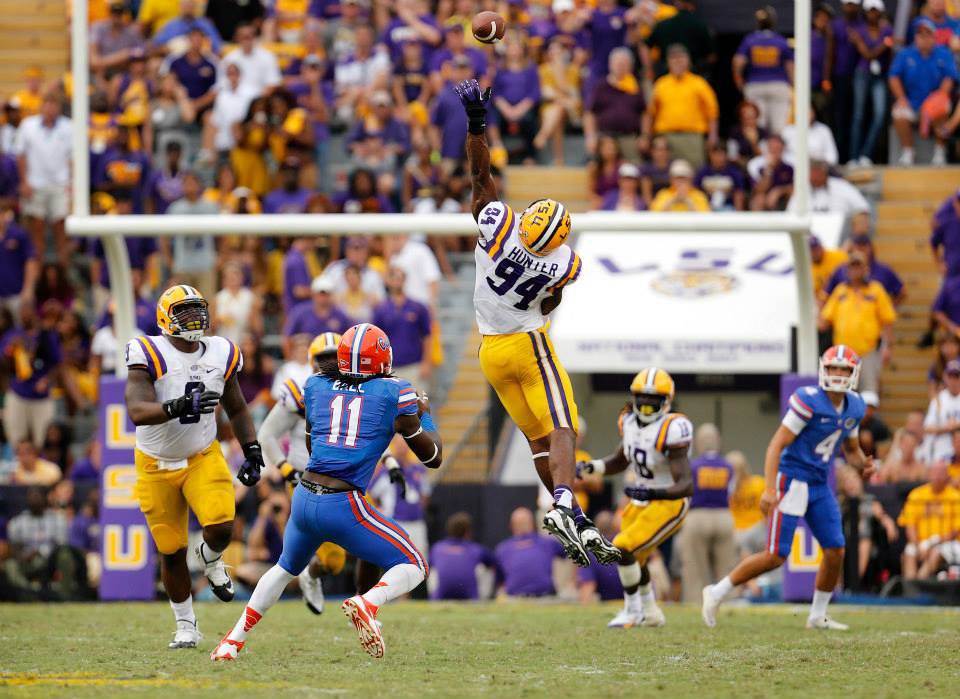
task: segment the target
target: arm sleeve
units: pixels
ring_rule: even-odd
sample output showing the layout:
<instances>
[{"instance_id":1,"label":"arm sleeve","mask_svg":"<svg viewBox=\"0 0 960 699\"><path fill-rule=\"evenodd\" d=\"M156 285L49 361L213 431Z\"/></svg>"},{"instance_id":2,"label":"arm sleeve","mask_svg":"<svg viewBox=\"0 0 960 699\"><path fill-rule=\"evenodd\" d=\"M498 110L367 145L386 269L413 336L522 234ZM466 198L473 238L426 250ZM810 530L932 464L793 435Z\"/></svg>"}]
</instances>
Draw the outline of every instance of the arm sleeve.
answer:
<instances>
[{"instance_id":1,"label":"arm sleeve","mask_svg":"<svg viewBox=\"0 0 960 699\"><path fill-rule=\"evenodd\" d=\"M227 352L227 356L225 365L224 380L225 382L242 370L243 364L243 359L239 347L229 340L224 340L228 343Z\"/></svg>"},{"instance_id":2,"label":"arm sleeve","mask_svg":"<svg viewBox=\"0 0 960 699\"><path fill-rule=\"evenodd\" d=\"M279 388L278 402L291 414L302 416L305 414L305 404L303 394L301 389L293 379L287 379Z\"/></svg>"},{"instance_id":3,"label":"arm sleeve","mask_svg":"<svg viewBox=\"0 0 960 699\"><path fill-rule=\"evenodd\" d=\"M513 224L515 216L513 210L505 202L495 201L487 204L481 211L477 219L477 223L481 240L488 244L495 239L508 233Z\"/></svg>"},{"instance_id":4,"label":"arm sleeve","mask_svg":"<svg viewBox=\"0 0 960 699\"><path fill-rule=\"evenodd\" d=\"M401 379L397 379L400 386L398 397L398 414L403 415L415 415L418 413L417 400L417 395L412 385L408 381Z\"/></svg>"},{"instance_id":5,"label":"arm sleeve","mask_svg":"<svg viewBox=\"0 0 960 699\"><path fill-rule=\"evenodd\" d=\"M693 427L691 421L685 415L677 414L675 418L671 420L667 428L664 444L664 451L668 448L682 446L691 442L693 434Z\"/></svg>"},{"instance_id":6,"label":"arm sleeve","mask_svg":"<svg viewBox=\"0 0 960 699\"><path fill-rule=\"evenodd\" d=\"M793 392L789 400L789 407L787 412L780 423L794 434L799 434L808 423L813 416L813 410L800 394L800 390Z\"/></svg>"},{"instance_id":7,"label":"arm sleeve","mask_svg":"<svg viewBox=\"0 0 960 699\"><path fill-rule=\"evenodd\" d=\"M548 289L551 293L555 293L568 285L575 283L579 277L582 270L582 260L576 253L571 250L569 262L567 267L562 277L552 286Z\"/></svg>"},{"instance_id":8,"label":"arm sleeve","mask_svg":"<svg viewBox=\"0 0 960 699\"><path fill-rule=\"evenodd\" d=\"M284 461L286 457L280 445L280 438L291 431L294 427L298 419L297 415L291 412L279 402L271 409L258 430L257 438L261 445L266 465L274 468L279 466ZM291 434L290 439L304 439L304 435Z\"/></svg>"},{"instance_id":9,"label":"arm sleeve","mask_svg":"<svg viewBox=\"0 0 960 699\"><path fill-rule=\"evenodd\" d=\"M151 364L147 359L146 352L141 341L136 338L127 342L125 356L126 367L142 366L150 368Z\"/></svg>"}]
</instances>

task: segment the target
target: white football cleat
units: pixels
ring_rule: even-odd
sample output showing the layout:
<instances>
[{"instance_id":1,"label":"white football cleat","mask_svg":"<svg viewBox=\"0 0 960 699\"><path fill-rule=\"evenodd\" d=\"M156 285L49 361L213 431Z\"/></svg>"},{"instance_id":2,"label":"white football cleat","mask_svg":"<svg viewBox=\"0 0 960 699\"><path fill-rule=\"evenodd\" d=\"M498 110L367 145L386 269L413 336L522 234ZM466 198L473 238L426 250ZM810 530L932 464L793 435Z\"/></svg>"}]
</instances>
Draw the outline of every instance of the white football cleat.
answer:
<instances>
[{"instance_id":1,"label":"white football cleat","mask_svg":"<svg viewBox=\"0 0 960 699\"><path fill-rule=\"evenodd\" d=\"M324 612L325 599L320 578L313 578L309 573L309 566L299 574L298 579L304 601L309 610L318 616Z\"/></svg>"},{"instance_id":2,"label":"white football cleat","mask_svg":"<svg viewBox=\"0 0 960 699\"><path fill-rule=\"evenodd\" d=\"M809 617L806 623L806 628L809 629L831 630L844 631L849 630L849 626L845 624L835 621L826 616L818 617L817 618Z\"/></svg>"},{"instance_id":3,"label":"white football cleat","mask_svg":"<svg viewBox=\"0 0 960 699\"><path fill-rule=\"evenodd\" d=\"M590 562L576 525L572 509L555 504L553 509L549 510L544 517L543 524L546 531L560 542L567 556L579 567L588 567Z\"/></svg>"},{"instance_id":4,"label":"white football cleat","mask_svg":"<svg viewBox=\"0 0 960 699\"><path fill-rule=\"evenodd\" d=\"M376 619L378 608L368 602L359 594L344 601L341 607L344 613L353 624L358 632L361 644L365 651L374 658L382 658L385 653L385 645L381 631L381 626Z\"/></svg>"},{"instance_id":5,"label":"white football cleat","mask_svg":"<svg viewBox=\"0 0 960 699\"><path fill-rule=\"evenodd\" d=\"M720 600L716 600L713 595L711 589L712 585L706 585L702 591L702 618L707 627L712 628L716 626L716 613L720 604Z\"/></svg>"},{"instance_id":6,"label":"white football cleat","mask_svg":"<svg viewBox=\"0 0 960 699\"><path fill-rule=\"evenodd\" d=\"M229 602L233 600L235 592L232 580L226 570L226 566L223 561L222 554L218 554L214 561L207 561L203 553L205 545L202 541L195 549L195 553L204 568L204 573L210 583L212 591L219 600Z\"/></svg>"},{"instance_id":7,"label":"white football cleat","mask_svg":"<svg viewBox=\"0 0 960 699\"><path fill-rule=\"evenodd\" d=\"M197 622L191 622L184 620L177 620L177 629L174 633L174 638L168 645L168 649L175 649L196 648L203 635L198 630Z\"/></svg>"},{"instance_id":8,"label":"white football cleat","mask_svg":"<svg viewBox=\"0 0 960 699\"><path fill-rule=\"evenodd\" d=\"M621 556L620 550L607 540L592 522L587 521L589 523L581 527L578 532L580 540L586 550L593 553L598 562L602 565L607 565L619 561Z\"/></svg>"},{"instance_id":9,"label":"white football cleat","mask_svg":"<svg viewBox=\"0 0 960 699\"><path fill-rule=\"evenodd\" d=\"M624 607L607 625L608 628L618 628L627 629L639 626L643 623L643 612L638 610L634 610Z\"/></svg>"},{"instance_id":10,"label":"white football cleat","mask_svg":"<svg viewBox=\"0 0 960 699\"><path fill-rule=\"evenodd\" d=\"M243 641L230 640L227 634L219 643L215 649L211 653L209 658L213 661L228 661L235 660L246 643Z\"/></svg>"},{"instance_id":11,"label":"white football cleat","mask_svg":"<svg viewBox=\"0 0 960 699\"><path fill-rule=\"evenodd\" d=\"M658 605L654 604L643 608L643 618L640 625L644 627L663 627L666 623L666 619L664 614Z\"/></svg>"}]
</instances>

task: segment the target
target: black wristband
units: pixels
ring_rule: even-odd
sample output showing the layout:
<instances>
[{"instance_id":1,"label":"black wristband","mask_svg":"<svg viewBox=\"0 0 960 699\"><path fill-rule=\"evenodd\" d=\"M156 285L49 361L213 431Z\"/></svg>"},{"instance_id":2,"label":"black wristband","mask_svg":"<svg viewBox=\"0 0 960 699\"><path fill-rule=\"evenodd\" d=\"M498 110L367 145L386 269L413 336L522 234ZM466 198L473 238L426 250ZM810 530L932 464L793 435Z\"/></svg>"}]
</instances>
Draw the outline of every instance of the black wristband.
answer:
<instances>
[{"instance_id":1,"label":"black wristband","mask_svg":"<svg viewBox=\"0 0 960 699\"><path fill-rule=\"evenodd\" d=\"M245 458L250 458L251 453L258 455L258 456L262 454L261 446L258 441L255 441L242 445L242 450L244 454Z\"/></svg>"},{"instance_id":2,"label":"black wristband","mask_svg":"<svg viewBox=\"0 0 960 699\"><path fill-rule=\"evenodd\" d=\"M483 135L486 129L485 114L475 117L471 116L468 120L468 132L473 135Z\"/></svg>"}]
</instances>

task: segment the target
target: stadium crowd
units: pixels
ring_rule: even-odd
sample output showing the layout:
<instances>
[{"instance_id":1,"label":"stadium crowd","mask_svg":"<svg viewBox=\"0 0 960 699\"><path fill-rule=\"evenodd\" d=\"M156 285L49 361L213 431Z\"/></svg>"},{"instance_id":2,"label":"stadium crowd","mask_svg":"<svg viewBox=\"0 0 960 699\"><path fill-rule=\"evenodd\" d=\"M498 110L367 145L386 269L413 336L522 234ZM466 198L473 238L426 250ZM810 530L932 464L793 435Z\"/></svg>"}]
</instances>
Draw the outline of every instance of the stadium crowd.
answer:
<instances>
[{"instance_id":1,"label":"stadium crowd","mask_svg":"<svg viewBox=\"0 0 960 699\"><path fill-rule=\"evenodd\" d=\"M452 87L470 76L494 88L488 133L498 174L509 164L586 164L593 206L613 211L781 211L791 208L796 131L791 115L793 50L772 7L757 8L756 26L722 65L709 19L689 0L669 2L425 0L247 0L99 0L90 3L90 182L93 214L466 212L470 191L463 165L466 118ZM928 142L933 165L951 161L960 108L951 111L960 45L960 19L945 0L928 0L897 36L881 0L845 0L816 6L813 19L810 144L812 207L847 216L844 247L832 250L811 239L822 344L846 344L863 356L861 388L871 411L860 440L884 465L871 485L840 469L837 490L856 507L860 576L872 590L894 575L927 576L960 564L960 368L960 197L944 202L933 222L931 244L946 279L930 316L936 351L929 374L931 406L891 433L879 404L881 368L891 362L893 322L907 292L896 271L875 256L872 205L847 178L877 161L913 165ZM100 450L94 431L98 378L115 372L117 348L103 248L66 239L64 221L70 206L71 79L29 69L22 89L5 98L0 133L0 337L3 422L0 483L25 490L0 502L0 597L81 597L97 579ZM438 286L472 248L473 241L412 235L382 238L190 236L127 239L141 331L155 335L154 299L171 282L191 283L211 299L213 331L239 343L246 360L240 383L259 420L267 413L289 364L303 364L311 337L370 319L393 339L396 372L428 388L439 360ZM431 546L433 596L538 595L579 587L581 596L618 597L616 574L600 566L553 578L556 547L536 533L532 512L520 508L510 518L511 537L492 552L472 542L469 515L450 516L445 537ZM720 576L735 557L764 547L766 526L757 506L764 482L739 451L722 456L717 431L700 426L695 462L727 473L722 486L698 493L675 555L664 551L659 591L679 597ZM230 558L251 585L265 562L276 562L288 506L282 482L267 479L255 489L236 488L242 516ZM403 522L428 521L430 482L407 462L406 492L391 480L375 489L374 499ZM509 32L495 48L472 38L470 20L479 9L496 9L508 20ZM600 528L616 532L619 497L581 492ZM901 488L917 486L897 495L894 513L871 488ZM720 74L731 74L739 102L718 92ZM225 438L234 468L243 455Z\"/></svg>"}]
</instances>

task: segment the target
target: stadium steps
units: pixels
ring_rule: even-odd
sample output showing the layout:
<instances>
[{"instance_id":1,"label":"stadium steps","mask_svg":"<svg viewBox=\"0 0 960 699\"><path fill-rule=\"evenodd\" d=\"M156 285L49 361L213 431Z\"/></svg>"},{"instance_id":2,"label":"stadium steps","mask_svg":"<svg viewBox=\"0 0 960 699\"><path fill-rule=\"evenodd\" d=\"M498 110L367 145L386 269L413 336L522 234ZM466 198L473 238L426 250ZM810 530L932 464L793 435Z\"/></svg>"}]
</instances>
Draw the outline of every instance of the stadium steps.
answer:
<instances>
[{"instance_id":1,"label":"stadium steps","mask_svg":"<svg viewBox=\"0 0 960 699\"><path fill-rule=\"evenodd\" d=\"M23 70L31 65L43 68L47 80L57 80L67 69L69 54L69 27L67 3L62 0L37 0L27 3L17 0L0 0L0 83L0 97L5 98L23 86Z\"/></svg>"},{"instance_id":2,"label":"stadium steps","mask_svg":"<svg viewBox=\"0 0 960 699\"><path fill-rule=\"evenodd\" d=\"M511 166L506 169L506 186L508 203L516 210L523 210L533 201L545 197L550 197L561 201L571 212L582 212L590 210L590 195L586 169L581 167Z\"/></svg>"},{"instance_id":3,"label":"stadium steps","mask_svg":"<svg viewBox=\"0 0 960 699\"><path fill-rule=\"evenodd\" d=\"M898 310L898 319L895 325L895 343L891 366L884 370L882 381L881 413L892 427L900 427L911 410L925 410L927 403L927 371L934 357L934 349L916 347L917 340L929 327L930 307L940 287L941 278L933 263L928 241L931 217L938 206L960 187L960 168L926 167L901 168L900 167L877 168L882 173L881 200L878 204L875 244L878 258L894 267L905 281L907 295L906 301Z\"/></svg>"}]
</instances>

